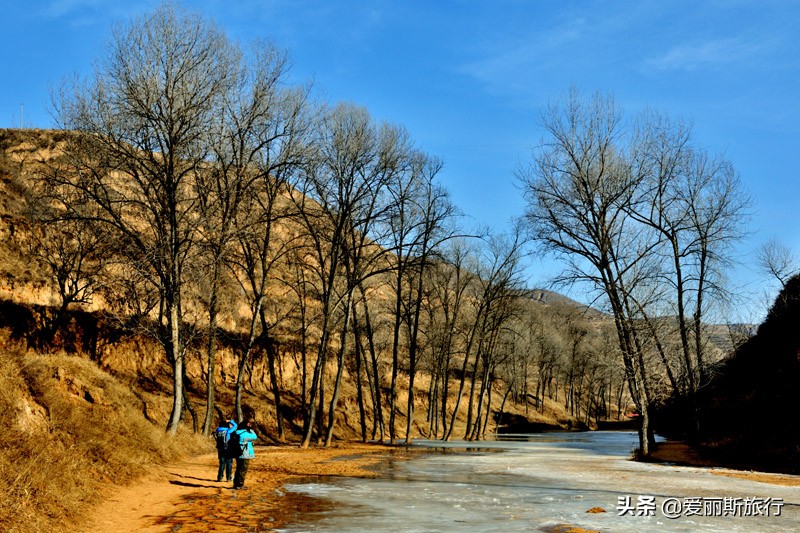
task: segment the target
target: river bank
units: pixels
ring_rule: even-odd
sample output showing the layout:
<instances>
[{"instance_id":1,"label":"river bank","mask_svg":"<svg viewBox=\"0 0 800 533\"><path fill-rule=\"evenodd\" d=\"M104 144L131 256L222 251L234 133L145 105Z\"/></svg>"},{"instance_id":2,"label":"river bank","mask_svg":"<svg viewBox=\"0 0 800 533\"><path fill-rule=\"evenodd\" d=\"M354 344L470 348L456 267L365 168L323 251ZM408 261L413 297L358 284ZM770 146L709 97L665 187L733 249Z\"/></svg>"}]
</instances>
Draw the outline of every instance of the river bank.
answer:
<instances>
[{"instance_id":1,"label":"river bank","mask_svg":"<svg viewBox=\"0 0 800 533\"><path fill-rule=\"evenodd\" d=\"M248 491L234 491L230 483L216 483L217 458L215 454L206 454L181 463L161 468L129 486L110 489L106 500L99 504L79 531L104 533L108 531L187 532L215 531L219 532L268 531L290 524L306 524L310 514L325 515L340 504L318 495L290 489L303 484L324 485L337 479L352 478L376 478L379 466L388 464L391 459L403 459L431 451L431 447L423 446L413 448L354 443L344 443L331 448L301 449L295 446L259 446L247 477ZM707 468L710 474L778 486L800 487L800 477L714 468ZM675 465L714 466L699 458L684 443L661 443L655 459ZM576 513L571 521L548 524L551 531L586 531L569 524L581 521ZM613 514L615 498L611 498L603 505L605 512ZM589 470L608 469L608 460L592 465ZM589 506L582 506L581 513L589 512ZM614 475L610 470L604 479L610 479ZM576 471L571 476L584 476ZM661 467L666 471L676 467Z\"/></svg>"},{"instance_id":2,"label":"river bank","mask_svg":"<svg viewBox=\"0 0 800 533\"><path fill-rule=\"evenodd\" d=\"M652 451L650 461L673 465L713 468L712 473L719 475L772 484L787 486L800 486L800 477L786 474L772 473L748 470L731 469L708 457L702 455L697 450L687 443L682 441L666 441L661 443Z\"/></svg>"},{"instance_id":3,"label":"river bank","mask_svg":"<svg viewBox=\"0 0 800 533\"><path fill-rule=\"evenodd\" d=\"M247 490L233 491L231 482L216 483L217 454L206 454L178 464L160 468L129 486L110 489L106 500L99 504L87 521L79 530L85 532L166 532L179 530L183 532L214 532L269 531L286 523L296 521L306 513L325 505L321 500L283 492L280 487L289 480L318 479L337 477L373 477L377 475L368 468L392 456L399 458L414 452L406 448L354 443L347 443L328 448L301 449L295 446L256 447L256 458L252 461L247 477Z\"/></svg>"}]
</instances>

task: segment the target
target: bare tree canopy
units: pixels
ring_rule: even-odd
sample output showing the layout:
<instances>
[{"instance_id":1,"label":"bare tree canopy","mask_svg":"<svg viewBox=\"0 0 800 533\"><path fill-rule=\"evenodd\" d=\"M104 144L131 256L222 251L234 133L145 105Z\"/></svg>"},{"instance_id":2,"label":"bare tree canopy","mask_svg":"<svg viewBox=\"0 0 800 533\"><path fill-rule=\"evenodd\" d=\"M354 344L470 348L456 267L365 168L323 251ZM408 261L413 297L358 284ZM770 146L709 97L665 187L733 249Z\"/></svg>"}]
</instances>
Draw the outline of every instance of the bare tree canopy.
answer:
<instances>
[{"instance_id":1,"label":"bare tree canopy","mask_svg":"<svg viewBox=\"0 0 800 533\"><path fill-rule=\"evenodd\" d=\"M226 96L233 86L241 53L213 24L200 16L167 2L151 13L115 28L107 52L96 65L92 78L65 84L55 100L60 127L80 133L69 137L67 153L71 167L54 177L57 185L74 190L97 207L94 220L116 236L130 265L161 294L158 336L173 367L174 396L168 431L175 434L183 409L184 340L181 331L184 269L194 249L198 230L196 176L211 156L210 134L217 131Z\"/></svg>"},{"instance_id":2,"label":"bare tree canopy","mask_svg":"<svg viewBox=\"0 0 800 533\"><path fill-rule=\"evenodd\" d=\"M757 251L756 256L757 264L761 271L774 278L780 283L782 288L785 288L789 279L800 271L800 259L794 251L785 244L773 237L761 245Z\"/></svg>"},{"instance_id":3,"label":"bare tree canopy","mask_svg":"<svg viewBox=\"0 0 800 533\"><path fill-rule=\"evenodd\" d=\"M601 296L614 316L631 394L643 416L642 451L647 456L649 408L652 399L647 338L652 337L664 364L668 363L652 319L661 314L676 314L683 356L681 381L685 380L685 393L691 396L706 380L702 321L710 296L723 294L719 273L729 262L731 244L741 237L749 201L731 164L694 146L688 125L647 111L630 123L611 97L598 95L586 99L573 88L564 98L551 104L541 120L547 134L533 155L532 163L516 173L528 199L525 219L533 236L545 249L563 258L567 268L557 281L564 284L582 283ZM668 365L666 370L674 386L678 386ZM643 331L640 324L650 324Z\"/></svg>"}]
</instances>

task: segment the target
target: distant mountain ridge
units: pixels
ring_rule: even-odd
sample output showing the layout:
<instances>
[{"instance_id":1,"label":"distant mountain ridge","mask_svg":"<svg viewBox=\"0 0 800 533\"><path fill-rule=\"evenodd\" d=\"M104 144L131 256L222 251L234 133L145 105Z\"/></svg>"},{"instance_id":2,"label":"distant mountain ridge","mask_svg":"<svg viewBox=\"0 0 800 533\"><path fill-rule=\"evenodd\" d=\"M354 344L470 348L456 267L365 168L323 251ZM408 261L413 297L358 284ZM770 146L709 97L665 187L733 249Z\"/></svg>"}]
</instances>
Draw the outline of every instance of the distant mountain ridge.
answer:
<instances>
[{"instance_id":1,"label":"distant mountain ridge","mask_svg":"<svg viewBox=\"0 0 800 533\"><path fill-rule=\"evenodd\" d=\"M579 302L562 294L546 289L536 288L521 290L521 296L527 297L536 302L546 305L562 305L568 307L573 307L577 310L582 312L587 319L592 320L602 320L611 319L611 316L588 305Z\"/></svg>"},{"instance_id":2,"label":"distant mountain ridge","mask_svg":"<svg viewBox=\"0 0 800 533\"><path fill-rule=\"evenodd\" d=\"M740 344L755 334L758 326L754 324L712 324L704 324L708 340L724 354L730 354ZM579 302L562 294L546 289L536 288L521 290L522 295L534 301L547 306L557 305L572 307L581 312L586 319L593 321L613 320L612 316L595 308ZM678 319L674 317L658 317L662 320L667 319Z\"/></svg>"}]
</instances>

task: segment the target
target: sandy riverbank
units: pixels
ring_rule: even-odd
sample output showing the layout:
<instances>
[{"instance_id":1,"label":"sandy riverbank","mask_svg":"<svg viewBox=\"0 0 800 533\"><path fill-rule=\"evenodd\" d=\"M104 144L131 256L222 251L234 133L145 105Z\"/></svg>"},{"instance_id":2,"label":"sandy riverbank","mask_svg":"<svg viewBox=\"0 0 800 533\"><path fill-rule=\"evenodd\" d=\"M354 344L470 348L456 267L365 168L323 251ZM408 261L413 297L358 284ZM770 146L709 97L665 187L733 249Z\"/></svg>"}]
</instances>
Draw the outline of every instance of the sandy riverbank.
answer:
<instances>
[{"instance_id":1,"label":"sandy riverbank","mask_svg":"<svg viewBox=\"0 0 800 533\"><path fill-rule=\"evenodd\" d=\"M319 501L285 492L279 488L290 480L314 476L329 477L375 477L375 473L367 468L391 456L401 457L414 453L401 447L349 443L330 448L258 447L247 477L248 490L234 491L230 482L216 483L217 461L216 454L207 454L179 464L162 468L129 486L112 490L106 500L95 509L93 516L81 530L89 532L198 532L213 531L217 532L266 531L296 520L308 512L322 509Z\"/></svg>"}]
</instances>

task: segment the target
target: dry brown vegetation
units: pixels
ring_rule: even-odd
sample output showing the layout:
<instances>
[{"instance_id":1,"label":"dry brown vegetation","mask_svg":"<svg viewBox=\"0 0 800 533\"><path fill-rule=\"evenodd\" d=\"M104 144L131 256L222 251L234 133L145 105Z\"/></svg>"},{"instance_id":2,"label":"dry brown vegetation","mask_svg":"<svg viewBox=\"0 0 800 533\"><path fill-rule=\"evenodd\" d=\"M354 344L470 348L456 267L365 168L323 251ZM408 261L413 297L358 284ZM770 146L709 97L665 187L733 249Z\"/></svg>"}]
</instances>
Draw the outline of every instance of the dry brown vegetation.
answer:
<instances>
[{"instance_id":1,"label":"dry brown vegetation","mask_svg":"<svg viewBox=\"0 0 800 533\"><path fill-rule=\"evenodd\" d=\"M42 355L29 352L20 347L8 349L9 343L6 336L0 364L0 422L3 428L0 445L0 528L4 531L48 531L59 523L65 529L85 518L81 515L98 502L104 485L128 483L148 469L206 449L207 441L187 431L173 439L164 439L163 429L145 420L133 391L86 359L67 355Z\"/></svg>"}]
</instances>

